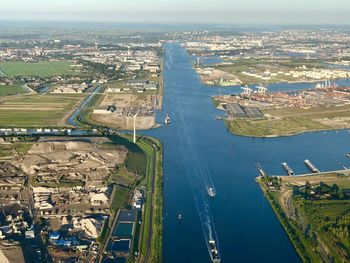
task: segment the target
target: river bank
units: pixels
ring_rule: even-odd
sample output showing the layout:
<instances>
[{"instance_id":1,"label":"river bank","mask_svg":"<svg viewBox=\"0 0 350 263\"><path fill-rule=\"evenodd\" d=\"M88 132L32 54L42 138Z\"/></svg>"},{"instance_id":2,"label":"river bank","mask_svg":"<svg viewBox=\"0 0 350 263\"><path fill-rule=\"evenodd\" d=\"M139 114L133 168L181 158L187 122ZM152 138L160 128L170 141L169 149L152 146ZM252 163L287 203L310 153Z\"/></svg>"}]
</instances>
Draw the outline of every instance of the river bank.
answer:
<instances>
[{"instance_id":1,"label":"river bank","mask_svg":"<svg viewBox=\"0 0 350 263\"><path fill-rule=\"evenodd\" d=\"M270 125L267 130L262 130L261 126L254 121L242 120L229 121L225 120L226 127L233 134L240 136L256 138L270 138L287 137L294 136L306 133L334 131L347 130L350 128L350 124L348 127L333 127L321 125L314 123L310 120L304 119L299 119L299 121L283 121L279 122L278 124L281 128L276 131L272 130L272 127L271 123L267 122L264 124L264 128ZM303 126L298 126L301 122L308 125L307 127ZM297 129L293 132L290 132L291 129ZM309 125L313 123L315 125Z\"/></svg>"},{"instance_id":2,"label":"river bank","mask_svg":"<svg viewBox=\"0 0 350 263\"><path fill-rule=\"evenodd\" d=\"M333 229L341 228L333 220L344 205L348 204L350 196L345 196L342 191L350 186L349 171L343 171L325 172L319 175L290 176L270 177L258 177L256 180L280 222L290 239L303 262L311 262L330 261L341 262L348 257L346 250L348 249L346 244L339 246L339 243L345 242L341 234L330 229L325 231L324 228L328 223L323 223L328 221ZM322 216L314 209L326 206L327 212L320 211L321 214L326 213L323 217L332 216L326 220L321 218Z\"/></svg>"}]
</instances>

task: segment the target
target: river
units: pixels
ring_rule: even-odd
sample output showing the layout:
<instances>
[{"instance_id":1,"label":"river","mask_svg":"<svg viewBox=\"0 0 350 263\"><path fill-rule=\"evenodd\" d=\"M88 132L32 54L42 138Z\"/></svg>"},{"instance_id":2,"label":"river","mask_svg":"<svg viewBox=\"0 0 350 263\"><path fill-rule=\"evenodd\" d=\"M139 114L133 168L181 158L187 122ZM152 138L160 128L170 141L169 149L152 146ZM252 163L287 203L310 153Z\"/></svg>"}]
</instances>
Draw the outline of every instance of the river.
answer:
<instances>
[{"instance_id":1,"label":"river","mask_svg":"<svg viewBox=\"0 0 350 263\"><path fill-rule=\"evenodd\" d=\"M223 122L215 120L215 116L221 113L211 104L211 96L219 93L218 89L208 87L202 84L192 66L196 59L189 55L178 43L166 44L164 72L165 87L163 111L157 113L158 122L163 123L166 112L170 115L172 123L168 126L141 133L159 138L164 144L164 259L165 263L194 262L210 262L207 246L208 232L212 231L214 239L218 240L222 262L301 262L283 229L254 179L258 175L254 164L258 161L269 174L284 174L280 162L287 161L296 173L308 172L302 160L308 158L321 170L333 170L341 168L337 160L350 167L350 161L344 155L350 150L350 133L346 131L314 132L288 137L262 139L236 136L228 132ZM315 83L270 85L269 90L283 90L313 88ZM212 180L217 192L216 197L210 199L206 192L206 183ZM221 88L223 93L238 93L242 90L237 88ZM348 80L340 81L341 85L349 84ZM182 213L182 220L178 219L178 213Z\"/></svg>"}]
</instances>

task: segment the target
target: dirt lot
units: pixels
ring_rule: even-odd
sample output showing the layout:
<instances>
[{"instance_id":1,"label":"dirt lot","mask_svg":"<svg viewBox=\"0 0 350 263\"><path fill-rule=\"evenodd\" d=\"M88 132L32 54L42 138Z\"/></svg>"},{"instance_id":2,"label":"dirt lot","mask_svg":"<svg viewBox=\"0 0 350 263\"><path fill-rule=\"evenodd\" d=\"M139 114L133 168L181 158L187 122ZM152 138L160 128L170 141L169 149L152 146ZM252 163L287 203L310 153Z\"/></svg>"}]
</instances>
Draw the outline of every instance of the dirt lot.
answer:
<instances>
[{"instance_id":1,"label":"dirt lot","mask_svg":"<svg viewBox=\"0 0 350 263\"><path fill-rule=\"evenodd\" d=\"M332 119L327 118L321 119L316 119L316 120L324 125L332 127L336 129L341 129L350 128L350 117L336 117Z\"/></svg>"},{"instance_id":2,"label":"dirt lot","mask_svg":"<svg viewBox=\"0 0 350 263\"><path fill-rule=\"evenodd\" d=\"M92 116L92 120L99 123L112 127L120 129L132 130L133 128L133 117L121 116L120 116L112 114L105 115L107 114L93 114ZM151 129L155 124L155 117L153 116L138 116L137 119L136 125L136 129L140 130Z\"/></svg>"},{"instance_id":3,"label":"dirt lot","mask_svg":"<svg viewBox=\"0 0 350 263\"><path fill-rule=\"evenodd\" d=\"M200 68L196 68L197 73L199 74L201 79L204 84L210 85L221 84L221 80L225 80L229 82L231 86L232 85L237 85L242 84L242 81L239 79L234 75L221 70L208 68L203 68L205 69Z\"/></svg>"},{"instance_id":4,"label":"dirt lot","mask_svg":"<svg viewBox=\"0 0 350 263\"><path fill-rule=\"evenodd\" d=\"M107 139L88 139L87 141L67 139L62 138L55 140L54 138L48 140L44 139L34 144L25 157L20 162L23 171L37 179L38 183L44 182L47 184L54 183L56 184L62 181L68 182L81 181L87 184L98 184L103 181L109 175L109 170L114 168L116 164L120 164L124 162L128 151L124 147L116 146L106 146Z\"/></svg>"},{"instance_id":5,"label":"dirt lot","mask_svg":"<svg viewBox=\"0 0 350 263\"><path fill-rule=\"evenodd\" d=\"M140 130L144 129L148 129L152 128L155 124L155 117L153 111L154 108L157 103L157 95L135 94L123 94L107 93L104 98L98 106L98 108L106 108L113 105L118 109L112 113L93 113L91 116L92 121L102 125L106 125L111 127L130 130L133 129L133 111L130 111L130 108L139 108L143 110L138 114L136 125L136 128Z\"/></svg>"},{"instance_id":6,"label":"dirt lot","mask_svg":"<svg viewBox=\"0 0 350 263\"><path fill-rule=\"evenodd\" d=\"M338 173L333 172L335 173L330 172L318 174L316 175L296 176L282 176L278 178L281 178L283 183L289 183L295 185L304 185L307 181L311 184L314 184L322 182L326 183L336 183L340 182L342 183L346 182L350 183L350 171L346 170L338 172L346 175L348 176L338 176Z\"/></svg>"},{"instance_id":7,"label":"dirt lot","mask_svg":"<svg viewBox=\"0 0 350 263\"><path fill-rule=\"evenodd\" d=\"M103 100L101 102L99 106L101 107L105 106L114 105L121 108L131 106L138 106L149 107L154 105L154 103L155 95L137 94L125 94L107 93Z\"/></svg>"},{"instance_id":8,"label":"dirt lot","mask_svg":"<svg viewBox=\"0 0 350 263\"><path fill-rule=\"evenodd\" d=\"M0 244L0 262L3 263L10 263L14 262L19 263L25 263L25 260L23 254L22 248L18 245L11 245L11 246Z\"/></svg>"}]
</instances>

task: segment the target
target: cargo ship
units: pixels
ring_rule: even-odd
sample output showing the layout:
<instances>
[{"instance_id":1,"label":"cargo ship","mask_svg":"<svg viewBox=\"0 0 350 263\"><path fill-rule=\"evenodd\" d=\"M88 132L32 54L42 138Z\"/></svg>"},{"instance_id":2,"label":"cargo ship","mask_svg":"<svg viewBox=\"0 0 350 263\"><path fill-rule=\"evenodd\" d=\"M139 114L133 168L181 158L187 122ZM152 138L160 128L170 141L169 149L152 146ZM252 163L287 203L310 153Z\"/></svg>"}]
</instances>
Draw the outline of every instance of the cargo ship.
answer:
<instances>
[{"instance_id":1,"label":"cargo ship","mask_svg":"<svg viewBox=\"0 0 350 263\"><path fill-rule=\"evenodd\" d=\"M285 161L284 163L283 161L282 166L284 169L288 174L289 175L291 176L294 175L294 172Z\"/></svg>"},{"instance_id":2,"label":"cargo ship","mask_svg":"<svg viewBox=\"0 0 350 263\"><path fill-rule=\"evenodd\" d=\"M210 256L213 263L220 263L221 261L218 251L216 244L216 243L213 239L209 239Z\"/></svg>"},{"instance_id":3,"label":"cargo ship","mask_svg":"<svg viewBox=\"0 0 350 263\"><path fill-rule=\"evenodd\" d=\"M170 124L170 119L169 114L167 114L164 122L166 123L164 124Z\"/></svg>"}]
</instances>

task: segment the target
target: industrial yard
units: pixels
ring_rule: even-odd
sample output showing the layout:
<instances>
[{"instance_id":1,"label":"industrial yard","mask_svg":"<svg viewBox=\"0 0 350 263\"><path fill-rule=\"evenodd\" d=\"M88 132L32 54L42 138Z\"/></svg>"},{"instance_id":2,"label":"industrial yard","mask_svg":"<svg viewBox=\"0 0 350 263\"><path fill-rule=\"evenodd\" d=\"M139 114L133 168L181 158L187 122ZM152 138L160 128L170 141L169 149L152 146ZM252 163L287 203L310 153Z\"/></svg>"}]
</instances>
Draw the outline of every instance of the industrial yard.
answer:
<instances>
[{"instance_id":1,"label":"industrial yard","mask_svg":"<svg viewBox=\"0 0 350 263\"><path fill-rule=\"evenodd\" d=\"M155 114L154 110L157 99L157 95L147 95L134 93L124 94L107 93L98 106L93 112L91 116L91 120L96 123L116 128L132 130L134 126L134 117L137 113L136 129L149 129L155 126Z\"/></svg>"},{"instance_id":2,"label":"industrial yard","mask_svg":"<svg viewBox=\"0 0 350 263\"><path fill-rule=\"evenodd\" d=\"M131 130L135 128L139 130L150 129L156 126L155 119L155 110L162 107L163 86L162 65L162 59L154 52L129 52L121 56L122 60L128 62L124 64L125 76L123 80L113 81L107 82L104 91L94 109L90 112L88 122L95 124L121 129Z\"/></svg>"},{"instance_id":3,"label":"industrial yard","mask_svg":"<svg viewBox=\"0 0 350 263\"><path fill-rule=\"evenodd\" d=\"M303 82L307 81L314 82L321 81L325 79L337 79L348 78L350 75L350 71L345 69L330 69L318 62L311 62L307 60L303 60L292 63L286 60L275 61L267 60L261 60L241 59L231 62L226 62L209 67L200 67L195 70L200 74L202 81L208 85L231 86L245 84L270 83L291 82Z\"/></svg>"},{"instance_id":4,"label":"industrial yard","mask_svg":"<svg viewBox=\"0 0 350 263\"><path fill-rule=\"evenodd\" d=\"M347 33L338 31L328 31L310 32L306 30L287 30L276 32L258 32L243 34L233 34L229 35L223 34L212 35L208 31L192 35L186 34L180 35L186 42L185 46L188 52L197 56L196 70L205 84L217 86L229 86L251 84L288 82L315 82L327 79L338 79L349 78L350 72L348 65L349 51L348 47L349 37ZM325 35L332 44L323 45ZM206 58L214 58L214 62L207 64Z\"/></svg>"},{"instance_id":5,"label":"industrial yard","mask_svg":"<svg viewBox=\"0 0 350 263\"><path fill-rule=\"evenodd\" d=\"M213 97L219 108L223 110L227 113L226 122L229 128L233 133L241 135L261 137L291 135L307 131L341 129L350 128L350 112L348 105L350 102L350 89L346 87L333 86L318 86L316 89L285 92L275 92L271 93L267 92L267 88L260 86L253 92L253 88L247 87L243 88L243 93L239 95L227 95Z\"/></svg>"}]
</instances>

